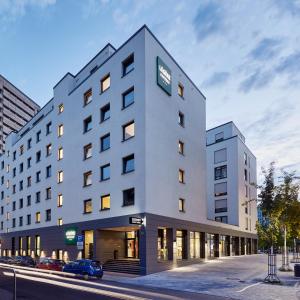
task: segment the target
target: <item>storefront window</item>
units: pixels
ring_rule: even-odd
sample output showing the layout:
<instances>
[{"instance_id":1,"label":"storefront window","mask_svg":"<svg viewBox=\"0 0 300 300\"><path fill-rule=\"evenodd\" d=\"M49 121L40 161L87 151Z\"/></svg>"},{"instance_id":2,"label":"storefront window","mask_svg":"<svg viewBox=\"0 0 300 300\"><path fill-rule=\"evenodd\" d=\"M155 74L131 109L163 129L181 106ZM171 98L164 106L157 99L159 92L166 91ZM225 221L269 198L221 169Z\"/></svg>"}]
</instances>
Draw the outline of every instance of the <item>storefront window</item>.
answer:
<instances>
[{"instance_id":1,"label":"storefront window","mask_svg":"<svg viewBox=\"0 0 300 300\"><path fill-rule=\"evenodd\" d=\"M190 258L200 258L200 232L190 232Z\"/></svg>"},{"instance_id":2,"label":"storefront window","mask_svg":"<svg viewBox=\"0 0 300 300\"><path fill-rule=\"evenodd\" d=\"M214 253L214 234L207 234L207 240L208 254L208 258L213 258L215 256Z\"/></svg>"},{"instance_id":3,"label":"storefront window","mask_svg":"<svg viewBox=\"0 0 300 300\"><path fill-rule=\"evenodd\" d=\"M179 230L177 230L176 233L176 237L177 253L177 259L182 259L183 257L183 231Z\"/></svg>"},{"instance_id":4,"label":"storefront window","mask_svg":"<svg viewBox=\"0 0 300 300\"><path fill-rule=\"evenodd\" d=\"M158 238L157 243L158 241L158 260L168 260L168 256L167 241L167 229L163 228L165 229L158 229Z\"/></svg>"}]
</instances>

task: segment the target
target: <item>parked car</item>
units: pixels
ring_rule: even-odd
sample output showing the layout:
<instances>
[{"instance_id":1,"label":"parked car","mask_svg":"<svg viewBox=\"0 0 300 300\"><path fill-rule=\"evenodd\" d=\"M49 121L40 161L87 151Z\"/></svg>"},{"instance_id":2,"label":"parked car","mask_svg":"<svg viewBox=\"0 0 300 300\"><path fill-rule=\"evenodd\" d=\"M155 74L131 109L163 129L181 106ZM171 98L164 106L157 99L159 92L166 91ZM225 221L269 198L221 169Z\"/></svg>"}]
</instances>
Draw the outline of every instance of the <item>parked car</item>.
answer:
<instances>
[{"instance_id":1,"label":"parked car","mask_svg":"<svg viewBox=\"0 0 300 300\"><path fill-rule=\"evenodd\" d=\"M13 263L13 258L8 256L1 256L0 259L0 263L10 264Z\"/></svg>"},{"instance_id":2,"label":"parked car","mask_svg":"<svg viewBox=\"0 0 300 300\"><path fill-rule=\"evenodd\" d=\"M49 258L45 258L41 260L40 261L36 266L39 269L49 270L56 271L62 271L64 265L65 265L64 261L56 259Z\"/></svg>"},{"instance_id":3,"label":"parked car","mask_svg":"<svg viewBox=\"0 0 300 300\"><path fill-rule=\"evenodd\" d=\"M32 257L28 256L16 256L15 258L14 256L12 263L18 265L22 266L33 267L35 266L35 262Z\"/></svg>"},{"instance_id":4,"label":"parked car","mask_svg":"<svg viewBox=\"0 0 300 300\"><path fill-rule=\"evenodd\" d=\"M86 259L81 259L83 260L77 260L73 262L71 262L67 264L63 267L63 272L74 273L74 274L83 275L93 276L98 278L102 278L103 274L103 271L102 266L99 261Z\"/></svg>"}]
</instances>

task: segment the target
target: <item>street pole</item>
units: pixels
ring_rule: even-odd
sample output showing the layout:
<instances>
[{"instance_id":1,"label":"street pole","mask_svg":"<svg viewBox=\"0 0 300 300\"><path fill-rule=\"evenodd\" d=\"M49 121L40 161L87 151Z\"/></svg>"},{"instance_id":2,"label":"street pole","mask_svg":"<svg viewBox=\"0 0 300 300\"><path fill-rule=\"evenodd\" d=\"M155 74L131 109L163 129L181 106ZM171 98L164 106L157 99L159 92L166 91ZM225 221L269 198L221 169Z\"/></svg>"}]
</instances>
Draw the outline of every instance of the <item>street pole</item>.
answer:
<instances>
[{"instance_id":1,"label":"street pole","mask_svg":"<svg viewBox=\"0 0 300 300\"><path fill-rule=\"evenodd\" d=\"M16 297L17 292L16 283L16 272L14 268L13 267L14 279L14 298L12 299L17 300L17 295Z\"/></svg>"}]
</instances>

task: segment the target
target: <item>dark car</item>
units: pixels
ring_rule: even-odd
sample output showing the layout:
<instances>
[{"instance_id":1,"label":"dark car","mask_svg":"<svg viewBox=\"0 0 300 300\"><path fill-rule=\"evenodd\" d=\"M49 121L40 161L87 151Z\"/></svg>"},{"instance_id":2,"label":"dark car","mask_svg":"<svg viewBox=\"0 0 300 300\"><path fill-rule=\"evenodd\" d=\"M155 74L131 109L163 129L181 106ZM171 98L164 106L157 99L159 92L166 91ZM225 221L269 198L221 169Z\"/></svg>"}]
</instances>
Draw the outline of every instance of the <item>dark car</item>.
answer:
<instances>
[{"instance_id":1,"label":"dark car","mask_svg":"<svg viewBox=\"0 0 300 300\"><path fill-rule=\"evenodd\" d=\"M56 271L62 271L64 265L65 265L64 261L56 259L48 258L46 258L42 260L35 266L39 269L49 270Z\"/></svg>"},{"instance_id":2,"label":"dark car","mask_svg":"<svg viewBox=\"0 0 300 300\"><path fill-rule=\"evenodd\" d=\"M32 257L28 256L17 256L13 258L13 262L11 263L22 266L33 267L35 266L35 262Z\"/></svg>"},{"instance_id":3,"label":"dark car","mask_svg":"<svg viewBox=\"0 0 300 300\"><path fill-rule=\"evenodd\" d=\"M63 267L63 272L74 273L74 274L83 275L93 276L98 278L102 278L103 274L103 271L102 266L99 261L86 259L81 259L83 260L77 260L73 262L71 262L67 264Z\"/></svg>"},{"instance_id":4,"label":"dark car","mask_svg":"<svg viewBox=\"0 0 300 300\"><path fill-rule=\"evenodd\" d=\"M13 258L8 256L1 256L0 259L0 263L10 264L13 263Z\"/></svg>"}]
</instances>

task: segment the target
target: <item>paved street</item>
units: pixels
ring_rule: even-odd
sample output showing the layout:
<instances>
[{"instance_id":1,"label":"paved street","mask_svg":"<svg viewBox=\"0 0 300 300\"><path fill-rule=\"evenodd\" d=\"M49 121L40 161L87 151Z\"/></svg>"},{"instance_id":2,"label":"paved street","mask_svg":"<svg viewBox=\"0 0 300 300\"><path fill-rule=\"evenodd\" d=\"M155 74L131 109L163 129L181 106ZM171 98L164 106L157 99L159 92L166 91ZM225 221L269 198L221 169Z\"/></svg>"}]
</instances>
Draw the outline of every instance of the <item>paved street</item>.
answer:
<instances>
[{"instance_id":1,"label":"paved street","mask_svg":"<svg viewBox=\"0 0 300 300\"><path fill-rule=\"evenodd\" d=\"M69 278L48 274L38 273L34 270L23 270L19 269L17 280L17 300L50 300L57 299L72 300L83 299L87 296L89 300L123 299L134 300L152 299L171 300L187 299L204 300L221 300L225 298L219 297L202 294L170 290L162 288L158 289L153 287L139 287L122 283L115 282L107 280L92 280L86 281L81 279ZM13 282L12 273L7 269L0 267L0 300L12 300ZM106 277L116 277L113 274Z\"/></svg>"},{"instance_id":2,"label":"paved street","mask_svg":"<svg viewBox=\"0 0 300 300\"><path fill-rule=\"evenodd\" d=\"M210 295L217 295L237 299L255 300L259 299L268 300L277 300L281 299L300 300L300 280L293 277L293 272L278 272L278 275L282 282L282 285L273 285L262 283L267 274L267 255L253 255L251 256L229 257L189 266L175 269L142 277L132 278L127 278L117 277L113 279L121 282L135 284L142 286L162 287L170 289L200 293L204 293ZM279 254L277 260L277 265L280 266L281 262L281 257Z\"/></svg>"}]
</instances>

